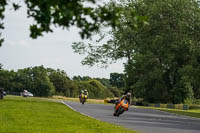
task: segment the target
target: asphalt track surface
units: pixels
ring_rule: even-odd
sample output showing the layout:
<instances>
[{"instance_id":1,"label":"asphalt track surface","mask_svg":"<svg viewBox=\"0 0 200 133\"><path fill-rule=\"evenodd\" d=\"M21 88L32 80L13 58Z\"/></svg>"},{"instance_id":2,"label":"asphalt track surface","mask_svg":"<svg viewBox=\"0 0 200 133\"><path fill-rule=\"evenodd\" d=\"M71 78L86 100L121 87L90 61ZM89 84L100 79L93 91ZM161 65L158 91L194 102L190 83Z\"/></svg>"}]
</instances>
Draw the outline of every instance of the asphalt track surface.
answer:
<instances>
[{"instance_id":1,"label":"asphalt track surface","mask_svg":"<svg viewBox=\"0 0 200 133\"><path fill-rule=\"evenodd\" d=\"M132 107L127 111L118 117L114 117L113 114L114 109L114 105L94 104L90 104L86 103L83 105L77 102L72 102L64 101L65 104L69 106L76 111L80 112L81 113L92 117L99 120L104 121L115 124L144 133L200 133L200 119L196 118L193 118L185 116L177 115L169 113L156 110L148 109L144 109Z\"/></svg>"}]
</instances>

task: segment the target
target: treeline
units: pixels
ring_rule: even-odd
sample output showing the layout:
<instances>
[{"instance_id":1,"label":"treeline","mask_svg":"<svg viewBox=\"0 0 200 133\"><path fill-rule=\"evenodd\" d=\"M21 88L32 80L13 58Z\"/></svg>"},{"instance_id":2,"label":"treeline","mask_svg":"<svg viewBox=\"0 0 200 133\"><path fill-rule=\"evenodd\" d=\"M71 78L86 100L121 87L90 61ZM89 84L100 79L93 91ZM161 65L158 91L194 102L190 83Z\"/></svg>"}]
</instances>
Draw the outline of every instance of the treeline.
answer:
<instances>
[{"instance_id":1,"label":"treeline","mask_svg":"<svg viewBox=\"0 0 200 133\"><path fill-rule=\"evenodd\" d=\"M116 78L116 76L121 76L121 74L115 73L111 73L111 79L101 78L92 78L88 76L80 77L82 76L74 76L71 80L68 76L65 71L59 69L55 70L51 68L44 68L43 66L29 67L24 69L20 69L16 72L12 70L10 71L1 68L3 67L1 65L0 74L0 87L2 87L8 92L22 92L23 90L27 90L31 92L36 96L42 97L46 97L54 95L58 95L70 97L77 97L81 89L87 89L89 93L89 98L97 98L116 97L120 96L123 91L123 84L120 84L121 81L120 78Z\"/></svg>"}]
</instances>

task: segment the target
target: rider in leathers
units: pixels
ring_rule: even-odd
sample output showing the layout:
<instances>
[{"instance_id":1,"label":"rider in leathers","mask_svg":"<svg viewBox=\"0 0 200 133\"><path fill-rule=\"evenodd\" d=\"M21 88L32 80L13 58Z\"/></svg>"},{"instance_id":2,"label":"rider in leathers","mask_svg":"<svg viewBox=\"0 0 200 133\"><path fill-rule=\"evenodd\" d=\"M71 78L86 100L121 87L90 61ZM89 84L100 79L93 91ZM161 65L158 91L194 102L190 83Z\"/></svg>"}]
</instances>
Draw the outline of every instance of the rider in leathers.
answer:
<instances>
[{"instance_id":1,"label":"rider in leathers","mask_svg":"<svg viewBox=\"0 0 200 133\"><path fill-rule=\"evenodd\" d=\"M127 93L126 95L122 95L122 96L116 103L115 107L122 101L120 100L126 99L128 102L129 107L130 106L132 101L131 98L131 93ZM127 110L128 110L128 109L127 108ZM115 111L116 111L116 110L115 109Z\"/></svg>"}]
</instances>

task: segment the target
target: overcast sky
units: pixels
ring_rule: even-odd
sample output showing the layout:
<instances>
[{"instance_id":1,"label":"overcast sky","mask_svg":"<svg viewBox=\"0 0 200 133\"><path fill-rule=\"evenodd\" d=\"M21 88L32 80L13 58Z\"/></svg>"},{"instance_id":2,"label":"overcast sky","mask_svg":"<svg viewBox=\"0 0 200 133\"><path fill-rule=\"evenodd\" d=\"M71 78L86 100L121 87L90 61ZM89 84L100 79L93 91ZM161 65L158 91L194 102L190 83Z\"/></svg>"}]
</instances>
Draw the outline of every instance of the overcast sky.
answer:
<instances>
[{"instance_id":1,"label":"overcast sky","mask_svg":"<svg viewBox=\"0 0 200 133\"><path fill-rule=\"evenodd\" d=\"M5 39L5 41L0 49L0 63L3 64L3 68L9 70L13 69L15 70L33 66L43 65L46 67L52 67L50 68L65 70L70 77L77 75L85 76L98 77L102 77L109 78L109 74L113 72L117 72L119 73L123 72L123 62L121 61L111 65L106 69L100 68L96 66L92 67L85 66L81 65L81 61L83 58L83 56L73 53L71 46L72 42L77 41L82 41L78 33L78 29L74 27L67 31L60 28L55 28L53 33L46 34L42 37L37 38L39 39L34 40L29 37L29 25L33 22L26 17L26 8L23 6L19 11L15 12L8 7L6 11L4 22L5 29L3 31L3 36Z\"/></svg>"}]
</instances>

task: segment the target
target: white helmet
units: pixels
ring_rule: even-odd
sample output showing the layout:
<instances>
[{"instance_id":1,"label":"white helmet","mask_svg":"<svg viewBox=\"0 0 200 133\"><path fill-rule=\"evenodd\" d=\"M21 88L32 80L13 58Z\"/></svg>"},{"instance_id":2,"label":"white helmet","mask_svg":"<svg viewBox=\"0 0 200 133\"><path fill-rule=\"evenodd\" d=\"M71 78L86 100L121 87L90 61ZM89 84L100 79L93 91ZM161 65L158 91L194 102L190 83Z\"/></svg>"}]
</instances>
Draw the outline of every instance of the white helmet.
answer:
<instances>
[{"instance_id":1,"label":"white helmet","mask_svg":"<svg viewBox=\"0 0 200 133\"><path fill-rule=\"evenodd\" d=\"M131 93L128 92L126 95L129 97L131 97Z\"/></svg>"}]
</instances>

